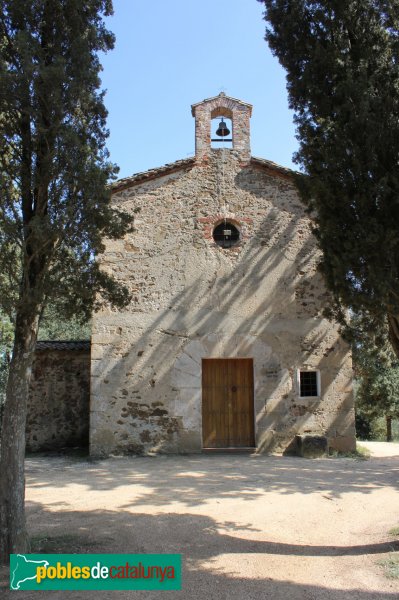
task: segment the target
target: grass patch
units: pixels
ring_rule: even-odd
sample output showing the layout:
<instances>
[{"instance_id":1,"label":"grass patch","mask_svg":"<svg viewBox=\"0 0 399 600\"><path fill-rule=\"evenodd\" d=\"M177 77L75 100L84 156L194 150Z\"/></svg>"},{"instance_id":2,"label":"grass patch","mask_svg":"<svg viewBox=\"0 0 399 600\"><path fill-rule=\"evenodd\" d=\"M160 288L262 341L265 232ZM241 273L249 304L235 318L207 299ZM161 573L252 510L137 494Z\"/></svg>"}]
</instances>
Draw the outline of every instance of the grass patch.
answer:
<instances>
[{"instance_id":1,"label":"grass patch","mask_svg":"<svg viewBox=\"0 0 399 600\"><path fill-rule=\"evenodd\" d=\"M388 557L382 560L378 561L377 565L378 564L383 567L384 571L384 575L388 578L393 579L399 579L399 552L391 552ZM399 537L399 526L394 526L396 527L391 528L388 533L393 537Z\"/></svg>"},{"instance_id":2,"label":"grass patch","mask_svg":"<svg viewBox=\"0 0 399 600\"><path fill-rule=\"evenodd\" d=\"M364 460L368 460L370 458L371 454L370 450L367 448L357 443L356 446L355 454L356 454L358 458L360 458Z\"/></svg>"},{"instance_id":3,"label":"grass patch","mask_svg":"<svg viewBox=\"0 0 399 600\"><path fill-rule=\"evenodd\" d=\"M31 553L47 553L62 554L81 553L86 548L91 548L97 545L97 541L92 541L80 536L67 534L53 536L49 536L45 534L34 536L31 539Z\"/></svg>"},{"instance_id":4,"label":"grass patch","mask_svg":"<svg viewBox=\"0 0 399 600\"><path fill-rule=\"evenodd\" d=\"M357 460L368 460L371 455L370 451L365 447L357 444L355 450L350 452L342 452L335 450L330 450L330 454L329 452L330 457L337 458L349 458Z\"/></svg>"},{"instance_id":5,"label":"grass patch","mask_svg":"<svg viewBox=\"0 0 399 600\"><path fill-rule=\"evenodd\" d=\"M398 552L390 554L386 559L377 562L384 568L384 572L385 576L391 579L399 579L399 553Z\"/></svg>"}]
</instances>

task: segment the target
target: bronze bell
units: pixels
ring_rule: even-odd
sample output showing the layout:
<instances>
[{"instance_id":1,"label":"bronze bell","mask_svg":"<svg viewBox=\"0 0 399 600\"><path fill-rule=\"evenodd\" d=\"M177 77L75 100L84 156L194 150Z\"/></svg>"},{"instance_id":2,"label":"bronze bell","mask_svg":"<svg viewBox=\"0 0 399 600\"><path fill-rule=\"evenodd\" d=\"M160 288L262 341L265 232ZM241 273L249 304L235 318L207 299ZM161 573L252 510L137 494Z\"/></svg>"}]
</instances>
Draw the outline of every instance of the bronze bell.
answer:
<instances>
[{"instance_id":1,"label":"bronze bell","mask_svg":"<svg viewBox=\"0 0 399 600\"><path fill-rule=\"evenodd\" d=\"M226 124L222 118L219 124L219 126L216 132L216 135L223 137L225 137L230 134L230 130L227 128Z\"/></svg>"}]
</instances>

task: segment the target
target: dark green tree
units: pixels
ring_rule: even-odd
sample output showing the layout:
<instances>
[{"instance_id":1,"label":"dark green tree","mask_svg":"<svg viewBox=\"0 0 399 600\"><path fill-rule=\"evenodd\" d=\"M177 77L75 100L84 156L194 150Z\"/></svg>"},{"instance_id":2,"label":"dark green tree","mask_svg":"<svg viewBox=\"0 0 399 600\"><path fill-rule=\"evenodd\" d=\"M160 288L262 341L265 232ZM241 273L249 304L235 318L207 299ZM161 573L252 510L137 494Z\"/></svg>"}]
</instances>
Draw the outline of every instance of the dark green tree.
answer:
<instances>
[{"instance_id":1,"label":"dark green tree","mask_svg":"<svg viewBox=\"0 0 399 600\"><path fill-rule=\"evenodd\" d=\"M375 420L384 417L386 422L386 437L388 442L392 440L392 419L399 419L399 361L389 342L388 329L385 323L376 322L369 313L354 315L351 320L350 327L346 330L347 336L349 332L353 351L353 363L356 382L356 400L355 404L357 417L361 417L368 421L372 424Z\"/></svg>"},{"instance_id":2,"label":"dark green tree","mask_svg":"<svg viewBox=\"0 0 399 600\"><path fill-rule=\"evenodd\" d=\"M297 179L302 198L315 220L315 232L323 253L321 268L334 299L330 313L341 321L345 321L345 307L387 319L394 351L399 356L399 32L399 0L260 0L265 5L266 39L272 51L286 71L289 105L294 110L299 149L295 159L305 173Z\"/></svg>"},{"instance_id":3,"label":"dark green tree","mask_svg":"<svg viewBox=\"0 0 399 600\"><path fill-rule=\"evenodd\" d=\"M0 0L0 289L1 307L13 317L14 341L8 379L2 426L0 456L0 556L7 561L9 552L25 552L28 547L24 508L24 463L26 404L33 354L38 331L39 318L47 302L56 303L65 318L76 314L89 316L103 301L122 306L128 301L128 291L100 269L94 257L103 250L103 238L118 238L131 228L131 218L111 206L109 183L115 176L116 168L109 162L106 147L106 113L100 88L98 51L105 52L113 47L114 37L104 26L103 17L112 13L112 0Z\"/></svg>"},{"instance_id":4,"label":"dark green tree","mask_svg":"<svg viewBox=\"0 0 399 600\"><path fill-rule=\"evenodd\" d=\"M56 305L48 304L43 312L39 323L38 340L89 340L91 333L91 322L86 320L82 320L82 316L76 315L66 319Z\"/></svg>"},{"instance_id":5,"label":"dark green tree","mask_svg":"<svg viewBox=\"0 0 399 600\"><path fill-rule=\"evenodd\" d=\"M349 328L345 332L350 334L350 339L352 343L353 365L356 382L356 390L355 403L357 420L362 419L371 425L378 419L384 416L386 423L386 437L388 442L392 440L392 419L399 419L399 360L392 350L392 346L389 342L387 326L383 323L378 323L368 314L358 314L352 317Z\"/></svg>"}]
</instances>

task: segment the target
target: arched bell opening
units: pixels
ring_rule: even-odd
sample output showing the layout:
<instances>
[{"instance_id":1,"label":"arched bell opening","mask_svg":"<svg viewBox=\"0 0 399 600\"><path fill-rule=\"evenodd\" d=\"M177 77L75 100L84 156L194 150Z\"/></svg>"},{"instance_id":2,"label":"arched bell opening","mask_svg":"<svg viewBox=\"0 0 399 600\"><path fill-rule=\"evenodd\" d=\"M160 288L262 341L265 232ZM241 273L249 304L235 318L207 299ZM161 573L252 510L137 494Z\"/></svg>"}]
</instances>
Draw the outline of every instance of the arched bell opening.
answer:
<instances>
[{"instance_id":1,"label":"arched bell opening","mask_svg":"<svg viewBox=\"0 0 399 600\"><path fill-rule=\"evenodd\" d=\"M233 126L232 121L230 118L223 116L218 116L211 119L211 148L218 149L222 148L226 148L231 149L233 146L232 139L233 141Z\"/></svg>"}]
</instances>

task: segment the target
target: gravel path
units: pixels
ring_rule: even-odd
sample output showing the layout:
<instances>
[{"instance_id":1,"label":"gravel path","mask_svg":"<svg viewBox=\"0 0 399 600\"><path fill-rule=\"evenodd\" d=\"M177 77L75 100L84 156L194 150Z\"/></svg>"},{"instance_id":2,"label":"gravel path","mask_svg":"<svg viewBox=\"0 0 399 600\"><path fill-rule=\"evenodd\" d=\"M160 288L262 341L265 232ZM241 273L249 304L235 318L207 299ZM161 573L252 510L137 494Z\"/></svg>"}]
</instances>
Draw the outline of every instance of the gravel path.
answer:
<instances>
[{"instance_id":1,"label":"gravel path","mask_svg":"<svg viewBox=\"0 0 399 600\"><path fill-rule=\"evenodd\" d=\"M182 592L8 592L4 582L9 575L3 568L0 598L32 600L43 597L49 600L106 600L110 598L140 600L176 599L235 600L269 599L278 600L397 600L399 596L399 581L387 579L378 563L393 550L399 550L399 541L388 534L391 528L399 525L399 444L364 443L374 455L367 462L345 458L312 460L275 456L223 455L173 456L150 458L116 458L97 462L61 457L35 457L27 460L27 500L29 527L33 536L42 540L46 551L72 553L152 553L165 552L182 553L184 567Z\"/></svg>"}]
</instances>

